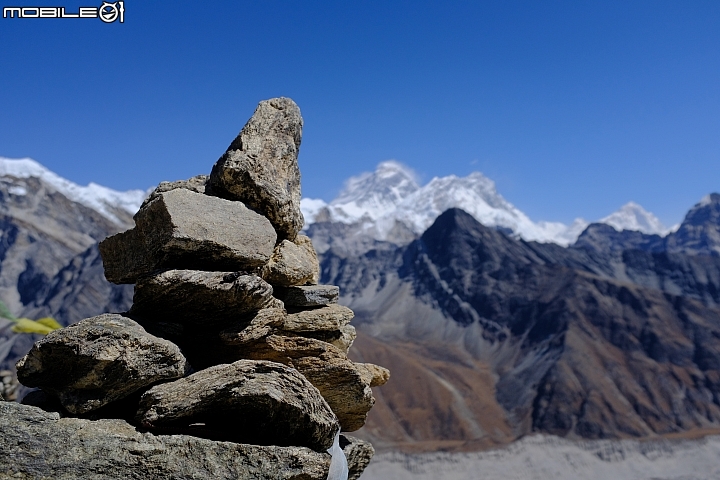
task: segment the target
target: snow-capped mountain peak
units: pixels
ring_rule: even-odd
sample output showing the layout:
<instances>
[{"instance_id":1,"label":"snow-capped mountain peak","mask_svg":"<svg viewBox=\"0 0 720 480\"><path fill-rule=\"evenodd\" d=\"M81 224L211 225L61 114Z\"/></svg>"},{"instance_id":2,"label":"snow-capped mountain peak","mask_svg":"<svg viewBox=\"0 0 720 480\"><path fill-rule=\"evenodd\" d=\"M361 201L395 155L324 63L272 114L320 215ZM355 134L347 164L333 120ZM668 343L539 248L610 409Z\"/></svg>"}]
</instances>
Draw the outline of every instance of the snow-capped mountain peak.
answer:
<instances>
[{"instance_id":1,"label":"snow-capped mountain peak","mask_svg":"<svg viewBox=\"0 0 720 480\"><path fill-rule=\"evenodd\" d=\"M6 178L25 179L33 177L40 179L47 185L71 200L82 204L98 212L107 218L115 222L120 222L112 210L121 209L133 214L137 211L142 202L146 197L148 192L141 190L132 190L121 192L93 183L86 186L80 186L56 174L30 158L12 159L0 157L0 177ZM27 193L22 185L10 186L10 192L17 195L23 195Z\"/></svg>"},{"instance_id":2,"label":"snow-capped mountain peak","mask_svg":"<svg viewBox=\"0 0 720 480\"><path fill-rule=\"evenodd\" d=\"M611 226L619 231L626 230L633 230L648 234L666 235L670 230L663 225L657 217L636 203L631 201L626 204L616 211L600 220L599 223L603 223Z\"/></svg>"}]
</instances>

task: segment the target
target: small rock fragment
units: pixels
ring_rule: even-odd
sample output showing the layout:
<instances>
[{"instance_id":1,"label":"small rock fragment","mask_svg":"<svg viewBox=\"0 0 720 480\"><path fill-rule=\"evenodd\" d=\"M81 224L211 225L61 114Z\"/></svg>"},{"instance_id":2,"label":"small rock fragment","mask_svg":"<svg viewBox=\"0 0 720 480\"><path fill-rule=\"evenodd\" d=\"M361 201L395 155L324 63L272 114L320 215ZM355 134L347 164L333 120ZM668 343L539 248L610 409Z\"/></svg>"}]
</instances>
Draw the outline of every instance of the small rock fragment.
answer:
<instances>
[{"instance_id":1,"label":"small rock fragment","mask_svg":"<svg viewBox=\"0 0 720 480\"><path fill-rule=\"evenodd\" d=\"M264 267L262 275L265 280L274 285L287 286L310 284L316 284L319 277L319 265L316 253L308 237L299 234L294 242L284 240L276 246L268 264Z\"/></svg>"},{"instance_id":2,"label":"small rock fragment","mask_svg":"<svg viewBox=\"0 0 720 480\"><path fill-rule=\"evenodd\" d=\"M30 352L17 363L18 379L27 387L39 387L56 395L65 409L74 414L89 412L160 381L172 380L184 376L191 368L177 346L168 341L150 335L135 321L117 314L102 314L52 332L34 344Z\"/></svg>"},{"instance_id":3,"label":"small rock fragment","mask_svg":"<svg viewBox=\"0 0 720 480\"><path fill-rule=\"evenodd\" d=\"M182 180L170 182L164 181L159 184L144 201L139 209L141 210L149 203L160 195L161 193L180 188L203 194L206 194L206 184L209 178L209 175L198 175L186 180Z\"/></svg>"},{"instance_id":4,"label":"small rock fragment","mask_svg":"<svg viewBox=\"0 0 720 480\"><path fill-rule=\"evenodd\" d=\"M217 429L236 434L239 441L286 446L304 446L320 451L325 451L332 445L333 439L339 428L336 417L318 391L294 369L273 362L246 360L242 360L229 364L219 365L202 370L180 380L155 386L142 396L136 419L147 428L189 426L201 422L211 429Z\"/></svg>"},{"instance_id":5,"label":"small rock fragment","mask_svg":"<svg viewBox=\"0 0 720 480\"><path fill-rule=\"evenodd\" d=\"M341 434L339 440L339 444L345 455L347 460L349 473L348 480L357 480L361 475L370 462L375 452L374 448L369 442L347 435Z\"/></svg>"},{"instance_id":6,"label":"small rock fragment","mask_svg":"<svg viewBox=\"0 0 720 480\"><path fill-rule=\"evenodd\" d=\"M368 383L370 387L374 387L384 385L390 379L390 373L388 369L371 363L354 363L366 383Z\"/></svg>"},{"instance_id":7,"label":"small rock fragment","mask_svg":"<svg viewBox=\"0 0 720 480\"><path fill-rule=\"evenodd\" d=\"M314 307L327 305L337 303L339 294L339 287L331 285L312 285L308 286L299 286L281 287L279 286L274 289L274 295L278 298L283 301L286 306L295 307Z\"/></svg>"}]
</instances>

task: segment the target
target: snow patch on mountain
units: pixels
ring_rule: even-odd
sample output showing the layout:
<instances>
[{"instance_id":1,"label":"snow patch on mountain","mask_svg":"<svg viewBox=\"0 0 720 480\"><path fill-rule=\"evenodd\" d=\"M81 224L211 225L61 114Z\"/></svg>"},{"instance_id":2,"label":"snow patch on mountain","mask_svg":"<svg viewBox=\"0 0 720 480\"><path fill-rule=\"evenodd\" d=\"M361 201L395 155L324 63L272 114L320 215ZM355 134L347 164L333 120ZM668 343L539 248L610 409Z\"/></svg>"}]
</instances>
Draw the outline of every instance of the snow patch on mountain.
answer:
<instances>
[{"instance_id":1,"label":"snow patch on mountain","mask_svg":"<svg viewBox=\"0 0 720 480\"><path fill-rule=\"evenodd\" d=\"M450 208L461 208L475 217L480 223L512 232L514 236L527 240L556 243L565 246L573 244L590 222L578 217L570 226L559 222L533 221L498 193L494 182L479 172L474 172L465 177L450 176L434 178L423 187L418 184L418 177L409 167L392 160L380 163L375 170L349 179L340 195L329 203L316 199L302 199L301 207L307 224L323 221L360 225L365 233L379 240L389 240L399 225L419 235L427 229L441 213ZM652 214L634 202L630 202L617 211L599 221L621 230L625 229L664 235L670 231Z\"/></svg>"},{"instance_id":2,"label":"snow patch on mountain","mask_svg":"<svg viewBox=\"0 0 720 480\"><path fill-rule=\"evenodd\" d=\"M598 223L603 223L611 226L619 231L626 230L630 230L639 231L646 234L655 234L663 236L670 232L670 229L664 226L657 217L636 203L631 201L624 205L617 211L601 219Z\"/></svg>"},{"instance_id":3,"label":"snow patch on mountain","mask_svg":"<svg viewBox=\"0 0 720 480\"><path fill-rule=\"evenodd\" d=\"M120 222L113 212L114 209L121 209L133 214L137 211L149 192L141 190L132 190L121 192L93 183L86 186L81 186L61 177L30 158L12 159L0 157L0 177L9 177L19 179L24 179L32 177L38 178L51 188L62 194L71 200L82 204L96 211L114 222ZM18 185L11 188L10 193L17 195L23 195L28 192L23 186Z\"/></svg>"}]
</instances>

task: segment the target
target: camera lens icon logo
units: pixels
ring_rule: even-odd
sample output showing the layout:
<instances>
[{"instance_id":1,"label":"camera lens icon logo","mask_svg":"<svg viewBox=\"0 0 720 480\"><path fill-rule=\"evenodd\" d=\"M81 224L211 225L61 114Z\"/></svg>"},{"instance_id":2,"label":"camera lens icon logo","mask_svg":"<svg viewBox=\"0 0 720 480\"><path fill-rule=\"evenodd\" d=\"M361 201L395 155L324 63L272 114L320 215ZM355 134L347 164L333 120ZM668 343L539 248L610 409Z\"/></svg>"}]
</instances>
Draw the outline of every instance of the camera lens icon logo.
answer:
<instances>
[{"instance_id":1,"label":"camera lens icon logo","mask_svg":"<svg viewBox=\"0 0 720 480\"><path fill-rule=\"evenodd\" d=\"M103 3L98 12L101 20L106 23L111 23L115 21L120 17L120 23L124 23L124 2L120 1L112 3L102 1Z\"/></svg>"}]
</instances>

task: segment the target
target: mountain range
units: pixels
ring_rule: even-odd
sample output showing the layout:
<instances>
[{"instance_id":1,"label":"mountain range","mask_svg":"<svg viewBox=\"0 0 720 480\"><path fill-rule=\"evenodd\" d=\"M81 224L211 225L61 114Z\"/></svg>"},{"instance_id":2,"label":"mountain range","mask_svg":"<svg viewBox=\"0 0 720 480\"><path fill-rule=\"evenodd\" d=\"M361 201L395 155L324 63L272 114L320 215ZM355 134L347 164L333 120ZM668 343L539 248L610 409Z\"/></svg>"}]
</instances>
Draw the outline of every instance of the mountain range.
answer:
<instances>
[{"instance_id":1,"label":"mountain range","mask_svg":"<svg viewBox=\"0 0 720 480\"><path fill-rule=\"evenodd\" d=\"M647 437L720 427L720 194L710 194L693 207L675 230L667 229L653 216L632 202L596 224L578 220L570 226L532 221L498 194L492 181L477 173L464 178L444 177L420 187L409 170L396 162L383 162L375 172L349 180L343 193L331 203L303 199L306 229L320 255L323 282L341 286L341 302L356 311L355 360L387 365L393 373L391 381L376 393L378 402L361 434L381 449L426 450L470 450L509 442L530 433L541 432L573 438ZM133 287L110 285L104 278L96 242L128 227L145 191L116 192L94 185L82 188L55 175L31 160L1 160L0 165L1 232L0 255L0 295L15 314L36 317L51 314L66 324L106 311L124 311L130 304ZM0 367L11 365L32 340L22 337Z\"/></svg>"}]
</instances>

